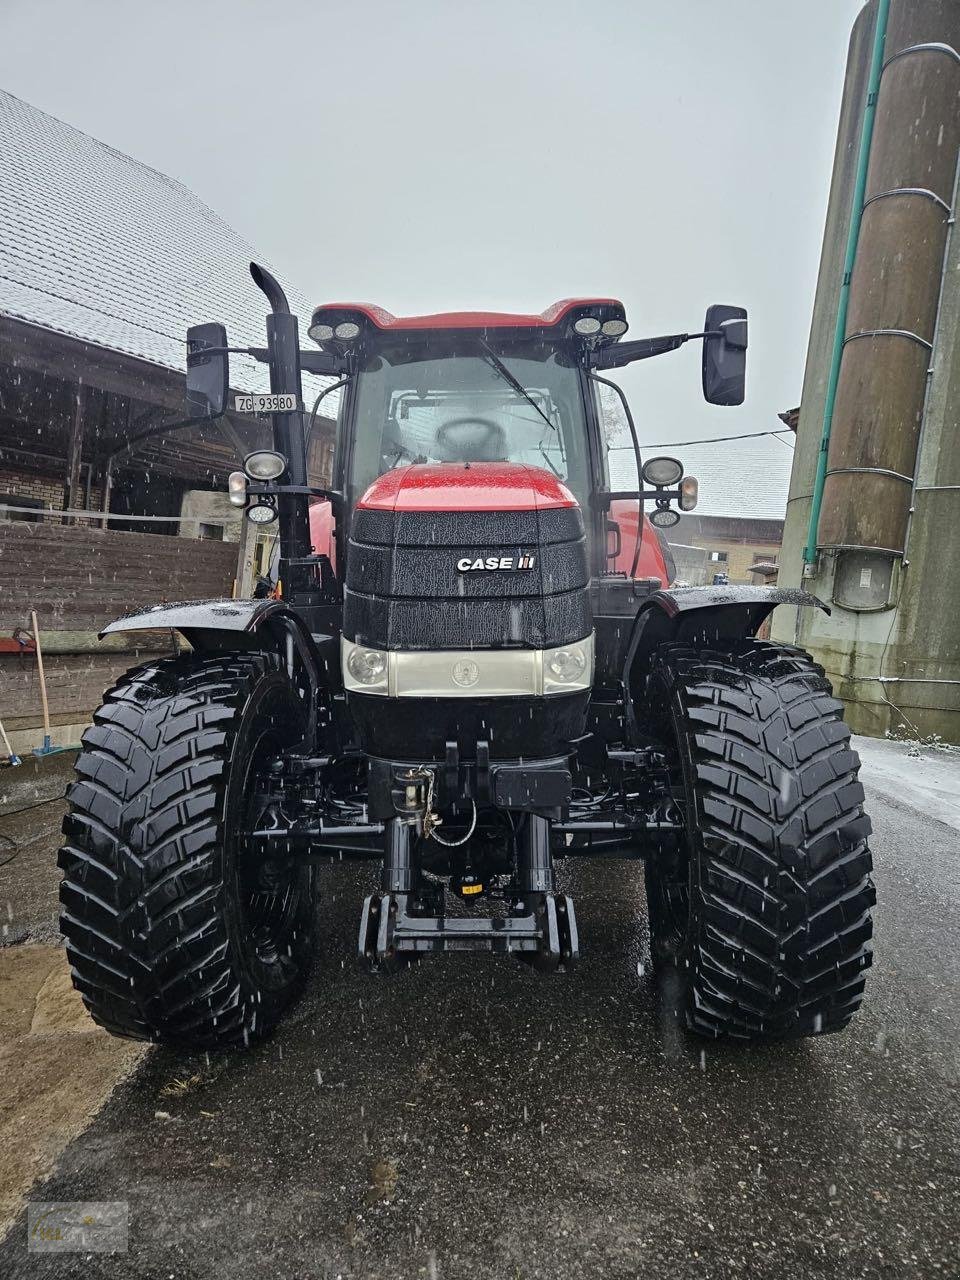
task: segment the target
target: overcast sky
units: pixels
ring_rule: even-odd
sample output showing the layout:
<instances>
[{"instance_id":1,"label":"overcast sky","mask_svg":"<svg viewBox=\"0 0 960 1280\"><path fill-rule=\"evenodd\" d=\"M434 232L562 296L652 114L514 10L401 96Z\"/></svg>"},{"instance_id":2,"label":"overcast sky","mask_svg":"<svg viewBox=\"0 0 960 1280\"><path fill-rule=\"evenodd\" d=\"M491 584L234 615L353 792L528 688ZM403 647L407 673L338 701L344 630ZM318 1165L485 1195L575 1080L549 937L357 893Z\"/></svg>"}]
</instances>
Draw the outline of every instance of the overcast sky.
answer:
<instances>
[{"instance_id":1,"label":"overcast sky","mask_svg":"<svg viewBox=\"0 0 960 1280\"><path fill-rule=\"evenodd\" d=\"M633 336L699 328L706 305L717 300L746 305L752 318L747 403L737 410L706 407L699 392L699 351L687 348L622 373L646 443L777 427L774 415L799 401L849 31L861 0L724 0L607 0L591 3L562 0L343 0L161 0L1 0L0 83L16 95L187 184L314 300L372 300L397 313L472 308L539 311L558 298L585 293L624 299ZM757 446L760 459L783 447L772 441Z\"/></svg>"}]
</instances>

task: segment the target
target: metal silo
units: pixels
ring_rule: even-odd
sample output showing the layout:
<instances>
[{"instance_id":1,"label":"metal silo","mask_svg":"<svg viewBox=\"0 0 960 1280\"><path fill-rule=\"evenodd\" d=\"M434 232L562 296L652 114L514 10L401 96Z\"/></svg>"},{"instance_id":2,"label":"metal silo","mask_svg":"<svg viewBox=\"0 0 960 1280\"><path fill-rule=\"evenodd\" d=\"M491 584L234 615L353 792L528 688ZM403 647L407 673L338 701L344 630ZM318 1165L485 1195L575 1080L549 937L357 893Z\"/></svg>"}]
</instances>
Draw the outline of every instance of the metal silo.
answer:
<instances>
[{"instance_id":1,"label":"metal silo","mask_svg":"<svg viewBox=\"0 0 960 1280\"><path fill-rule=\"evenodd\" d=\"M960 241L954 229L960 144L960 4L955 0L870 0L853 27L806 372L784 542L780 583L805 586L832 604L832 617L811 619L781 610L773 632L804 644L822 661L848 707L848 720L862 732L896 730L960 740Z\"/></svg>"}]
</instances>

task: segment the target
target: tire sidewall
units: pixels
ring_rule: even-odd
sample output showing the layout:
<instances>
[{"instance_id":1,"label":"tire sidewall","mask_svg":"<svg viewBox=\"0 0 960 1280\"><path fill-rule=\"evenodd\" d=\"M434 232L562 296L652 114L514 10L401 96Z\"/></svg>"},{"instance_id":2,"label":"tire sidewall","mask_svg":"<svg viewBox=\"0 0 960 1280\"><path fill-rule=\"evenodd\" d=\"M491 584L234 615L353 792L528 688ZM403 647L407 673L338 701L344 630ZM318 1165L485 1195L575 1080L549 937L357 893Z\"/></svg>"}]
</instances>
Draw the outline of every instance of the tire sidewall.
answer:
<instances>
[{"instance_id":1,"label":"tire sidewall","mask_svg":"<svg viewBox=\"0 0 960 1280\"><path fill-rule=\"evenodd\" d=\"M231 964L247 998L271 1021L305 979L312 950L314 903L314 871L306 864L294 870L293 900L284 922L290 954L277 961L266 961L257 953L242 906L237 842L239 830L248 813L248 791L253 782L252 763L258 746L266 735L275 740L278 748L298 746L306 732L306 712L287 674L272 668L258 679L244 702L235 731L228 766L221 825L222 843L222 914Z\"/></svg>"},{"instance_id":2,"label":"tire sidewall","mask_svg":"<svg viewBox=\"0 0 960 1280\"><path fill-rule=\"evenodd\" d=\"M684 977L688 976L691 957L692 907L696 881L696 865L699 860L699 846L696 836L696 797L685 730L685 708L682 697L682 681L666 658L651 674L648 690L649 706L657 708L657 729L663 740L672 746L679 761L685 805L684 831L681 839L687 853L686 908L683 919L678 919L664 895L662 878L649 865L645 870L652 960L656 969L675 969Z\"/></svg>"}]
</instances>

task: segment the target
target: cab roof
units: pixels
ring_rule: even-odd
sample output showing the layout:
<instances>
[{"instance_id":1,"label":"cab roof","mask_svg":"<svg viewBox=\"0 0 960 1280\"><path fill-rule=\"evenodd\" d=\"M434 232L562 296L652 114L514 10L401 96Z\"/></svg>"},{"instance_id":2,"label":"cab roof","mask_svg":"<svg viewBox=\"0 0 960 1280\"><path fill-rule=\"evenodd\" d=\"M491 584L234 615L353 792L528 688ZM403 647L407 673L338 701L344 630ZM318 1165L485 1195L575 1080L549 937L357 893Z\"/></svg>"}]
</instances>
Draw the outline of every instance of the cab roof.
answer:
<instances>
[{"instance_id":1,"label":"cab roof","mask_svg":"<svg viewBox=\"0 0 960 1280\"><path fill-rule=\"evenodd\" d=\"M339 302L323 304L314 310L311 325L340 322L349 317L383 332L450 330L467 330L552 329L573 322L582 315L594 315L603 320L626 318L623 303L617 299L581 297L561 300L538 314L508 313L481 311L462 311L398 317L381 307L372 304Z\"/></svg>"}]
</instances>

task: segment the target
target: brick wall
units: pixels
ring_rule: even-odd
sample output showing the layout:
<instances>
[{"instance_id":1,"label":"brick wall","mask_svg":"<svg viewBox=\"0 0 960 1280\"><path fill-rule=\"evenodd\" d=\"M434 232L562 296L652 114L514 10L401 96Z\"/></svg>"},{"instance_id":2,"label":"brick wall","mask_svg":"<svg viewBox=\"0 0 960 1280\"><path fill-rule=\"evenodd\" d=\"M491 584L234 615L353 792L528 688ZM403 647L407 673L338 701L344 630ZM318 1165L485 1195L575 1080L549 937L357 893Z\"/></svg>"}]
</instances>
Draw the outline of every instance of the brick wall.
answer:
<instances>
[{"instance_id":1,"label":"brick wall","mask_svg":"<svg viewBox=\"0 0 960 1280\"><path fill-rule=\"evenodd\" d=\"M63 508L66 487L64 482L54 477L37 472L31 472L0 467L0 493L12 496L40 500L47 509L58 510ZM94 485L91 489L90 509L99 509L101 498L99 486ZM5 518L4 513L0 512L0 519Z\"/></svg>"},{"instance_id":2,"label":"brick wall","mask_svg":"<svg viewBox=\"0 0 960 1280\"><path fill-rule=\"evenodd\" d=\"M62 509L65 487L63 482L41 474L10 470L0 468L0 493L10 494L43 501L46 506L55 509Z\"/></svg>"}]
</instances>

